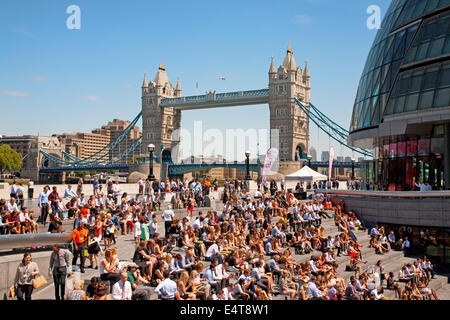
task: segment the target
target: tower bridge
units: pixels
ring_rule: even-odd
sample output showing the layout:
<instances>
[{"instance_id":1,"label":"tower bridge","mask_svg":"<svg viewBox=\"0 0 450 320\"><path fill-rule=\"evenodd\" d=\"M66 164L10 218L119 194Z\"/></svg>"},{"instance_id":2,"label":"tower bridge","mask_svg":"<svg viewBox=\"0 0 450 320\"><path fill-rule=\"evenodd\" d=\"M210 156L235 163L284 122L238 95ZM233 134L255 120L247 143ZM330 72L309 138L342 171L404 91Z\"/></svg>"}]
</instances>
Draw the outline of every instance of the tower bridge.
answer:
<instances>
[{"instance_id":1,"label":"tower bridge","mask_svg":"<svg viewBox=\"0 0 450 320\"><path fill-rule=\"evenodd\" d=\"M179 77L175 86L170 82L165 66L161 63L153 80L148 81L145 73L141 89L141 109L138 115L122 133L106 147L86 159L80 159L64 152L61 158L40 150L46 162L52 162L52 167L41 166L41 172L48 173L83 170L108 170L112 168L149 174L147 145L155 144L154 157L157 177L164 177L192 171L202 167L202 165L172 163L172 153L180 142L180 137L172 133L181 128L182 111L250 105L268 105L270 114L270 135L271 147L279 149L279 173L284 174L295 172L305 164L310 145L310 120L330 137L351 150L370 156L370 151L347 146L348 131L341 127L315 107L310 101L311 77L307 61L303 68L297 65L290 43L283 61L276 69L273 56L268 70L268 88L244 91L217 93L211 90L203 95L183 96ZM133 142L115 158L109 157L129 132L141 116L143 136ZM118 162L136 150L141 156L138 164L121 166ZM328 166L328 163L318 162L310 165L317 167ZM334 163L338 167L350 167L350 163ZM251 170L257 170L257 165L251 165Z\"/></svg>"},{"instance_id":2,"label":"tower bridge","mask_svg":"<svg viewBox=\"0 0 450 320\"><path fill-rule=\"evenodd\" d=\"M300 160L305 159L309 149L309 124L308 117L302 109L298 107L295 99L301 101L304 106L309 107L311 76L306 62L303 69L296 63L292 49L289 45L282 64L276 70L273 56L268 73L268 88L246 91L222 93L217 93L211 90L204 95L182 97L180 79L174 87L169 80L165 67L162 62L153 81L148 82L145 74L142 86L142 124L143 139L141 154L147 154L146 146L152 144L159 146L155 150L157 160L163 162L170 162L172 150L180 141L173 137L172 133L181 128L181 121L182 111L201 109L265 104L269 106L270 116L270 129L271 133L278 129L279 138L274 147L279 148L279 154L281 162L296 162L290 171L298 170L301 166ZM275 141L271 137L271 143Z\"/></svg>"}]
</instances>

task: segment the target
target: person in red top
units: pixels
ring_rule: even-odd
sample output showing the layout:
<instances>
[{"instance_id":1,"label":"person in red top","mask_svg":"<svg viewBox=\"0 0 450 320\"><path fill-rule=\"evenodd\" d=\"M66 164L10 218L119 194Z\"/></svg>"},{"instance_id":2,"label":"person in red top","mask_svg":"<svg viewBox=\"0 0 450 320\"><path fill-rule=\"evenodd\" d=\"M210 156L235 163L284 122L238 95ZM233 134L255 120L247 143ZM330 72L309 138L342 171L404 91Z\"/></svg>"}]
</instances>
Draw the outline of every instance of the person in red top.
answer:
<instances>
[{"instance_id":1,"label":"person in red top","mask_svg":"<svg viewBox=\"0 0 450 320\"><path fill-rule=\"evenodd\" d=\"M73 246L74 250L73 251L73 256L72 265L76 265L77 260L79 255L80 257L80 269L81 273L85 272L84 268L85 258L85 244L88 233L86 228L84 228L84 222L80 221L77 228L73 230L72 234Z\"/></svg>"},{"instance_id":2,"label":"person in red top","mask_svg":"<svg viewBox=\"0 0 450 320\"><path fill-rule=\"evenodd\" d=\"M52 213L52 217L53 219L54 214L58 212L59 210L58 205L59 207L59 195L57 191L57 187L55 186L54 185L53 189L48 198L51 204Z\"/></svg>"},{"instance_id":3,"label":"person in red top","mask_svg":"<svg viewBox=\"0 0 450 320\"><path fill-rule=\"evenodd\" d=\"M90 210L89 211L89 207L87 204L86 206L80 209L80 210L82 213L84 218L87 218L88 215Z\"/></svg>"}]
</instances>

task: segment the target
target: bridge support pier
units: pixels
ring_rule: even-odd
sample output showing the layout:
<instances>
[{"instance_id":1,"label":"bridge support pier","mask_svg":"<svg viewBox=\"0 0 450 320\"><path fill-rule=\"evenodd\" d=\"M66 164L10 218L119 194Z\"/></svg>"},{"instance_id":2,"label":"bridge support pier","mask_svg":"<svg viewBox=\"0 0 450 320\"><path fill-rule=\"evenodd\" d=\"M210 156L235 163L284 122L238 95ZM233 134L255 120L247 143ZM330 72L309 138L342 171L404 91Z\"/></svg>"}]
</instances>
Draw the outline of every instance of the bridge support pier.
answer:
<instances>
[{"instance_id":1,"label":"bridge support pier","mask_svg":"<svg viewBox=\"0 0 450 320\"><path fill-rule=\"evenodd\" d=\"M129 176L136 172L143 175L144 179L147 179L150 170L149 167L149 163L145 163L141 164L134 164L130 165L129 170ZM162 169L162 165L159 163L153 163L153 173L155 177L156 180L161 180L162 175L161 173ZM129 181L130 183L135 182L136 182L140 179L138 179L135 181Z\"/></svg>"}]
</instances>

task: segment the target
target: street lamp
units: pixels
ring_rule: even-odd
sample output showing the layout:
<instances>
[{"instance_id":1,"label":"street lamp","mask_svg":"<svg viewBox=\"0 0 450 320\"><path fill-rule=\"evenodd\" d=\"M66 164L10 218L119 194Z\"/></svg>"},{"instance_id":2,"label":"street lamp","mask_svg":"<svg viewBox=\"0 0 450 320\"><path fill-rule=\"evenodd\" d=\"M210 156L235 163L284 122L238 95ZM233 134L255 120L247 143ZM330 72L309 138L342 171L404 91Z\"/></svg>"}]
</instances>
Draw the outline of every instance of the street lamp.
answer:
<instances>
[{"instance_id":1,"label":"street lamp","mask_svg":"<svg viewBox=\"0 0 450 320\"><path fill-rule=\"evenodd\" d=\"M308 154L307 158L308 160L308 167L312 168L311 167L311 165L312 155Z\"/></svg>"},{"instance_id":2,"label":"street lamp","mask_svg":"<svg viewBox=\"0 0 450 320\"><path fill-rule=\"evenodd\" d=\"M245 180L251 180L249 169L249 163L250 151L246 151L245 153L246 159L246 173Z\"/></svg>"},{"instance_id":3,"label":"street lamp","mask_svg":"<svg viewBox=\"0 0 450 320\"><path fill-rule=\"evenodd\" d=\"M148 180L150 181L154 181L155 179L155 178L153 174L153 153L155 149L155 145L151 144L148 145L149 156L150 154L149 172Z\"/></svg>"},{"instance_id":4,"label":"street lamp","mask_svg":"<svg viewBox=\"0 0 450 320\"><path fill-rule=\"evenodd\" d=\"M353 158L351 159L352 167L351 179L354 180L355 176L354 174L355 164L355 159Z\"/></svg>"}]
</instances>

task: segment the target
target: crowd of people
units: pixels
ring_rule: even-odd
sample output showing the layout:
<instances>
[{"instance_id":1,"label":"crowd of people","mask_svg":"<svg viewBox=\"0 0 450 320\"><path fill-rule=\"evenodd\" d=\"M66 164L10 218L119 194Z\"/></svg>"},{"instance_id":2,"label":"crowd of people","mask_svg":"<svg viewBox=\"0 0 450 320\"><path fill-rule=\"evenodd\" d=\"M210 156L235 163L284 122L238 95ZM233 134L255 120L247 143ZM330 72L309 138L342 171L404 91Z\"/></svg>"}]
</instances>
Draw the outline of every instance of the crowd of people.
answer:
<instances>
[{"instance_id":1,"label":"crowd of people","mask_svg":"<svg viewBox=\"0 0 450 320\"><path fill-rule=\"evenodd\" d=\"M317 194L308 201L300 200L293 190L278 189L277 184L273 182L253 193L247 189L247 185L237 180L225 182L222 194L223 210L193 213L197 194L208 197L210 188L216 189L216 183L195 180L189 181L171 180L150 182L138 181L139 193L135 195L121 194L118 182L106 185L106 201L104 197L102 185L93 183L94 195L85 198L82 189L73 190L71 185L67 186L64 197L60 197L56 189L46 186L39 196L40 224L44 226L48 215L50 219L49 232L62 232L62 219L73 219L72 241L70 250L59 246L53 246L49 273L55 282L55 300L76 299L113 300L128 299L149 300L153 293L163 300L195 300L202 299L225 300L268 300L280 295L288 299L308 300L383 299L383 280L401 298L419 299L418 290L424 298L437 297L435 292L427 287L434 270L426 257L418 262L418 267L406 266L396 281L393 276L384 274L381 261L366 270L357 231L366 229L363 223L353 211L346 211L344 202L335 203L332 212L327 195ZM396 240L390 234L386 236L383 227L376 226L370 230L371 245L380 255L389 250L409 250L408 238ZM69 293L65 295L66 275L73 273L72 266L79 266L80 273L84 273L88 261L90 268L98 269L98 277L93 277L86 289L81 281L75 281ZM135 251L129 253L128 262L118 259L117 237L131 234L135 242ZM339 233L325 234L323 219L333 219ZM19 265L15 285L23 285L33 277L22 272ZM161 198L168 191L175 193L167 208L162 208ZM337 258L348 255L349 260L344 272L338 270ZM11 197L12 214L23 214L32 220L25 207L15 210L13 197ZM32 289L22 286L20 295L30 298ZM308 255L305 262L299 264L293 255ZM177 219L174 210L184 208L188 211ZM408 281L403 293L397 281ZM5 200L1 208L2 214L9 211ZM181 206L175 206L174 198L181 200ZM345 272L354 273L348 282ZM64 205L60 204L64 198L71 199Z\"/></svg>"}]
</instances>

